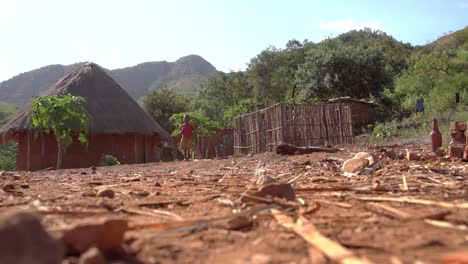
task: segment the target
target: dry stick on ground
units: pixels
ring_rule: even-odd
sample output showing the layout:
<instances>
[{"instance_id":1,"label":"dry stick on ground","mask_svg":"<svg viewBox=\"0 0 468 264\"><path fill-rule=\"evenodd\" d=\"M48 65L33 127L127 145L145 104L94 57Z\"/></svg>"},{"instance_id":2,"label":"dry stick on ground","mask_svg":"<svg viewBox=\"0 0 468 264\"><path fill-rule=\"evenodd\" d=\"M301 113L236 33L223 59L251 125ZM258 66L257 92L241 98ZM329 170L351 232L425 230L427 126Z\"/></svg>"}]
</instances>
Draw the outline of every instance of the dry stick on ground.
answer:
<instances>
[{"instance_id":1,"label":"dry stick on ground","mask_svg":"<svg viewBox=\"0 0 468 264\"><path fill-rule=\"evenodd\" d=\"M271 212L278 222L282 226L293 231L300 236L310 244L325 254L329 258L334 261L338 263L349 264L368 264L372 263L369 260L357 257L350 251L345 248L335 241L331 240L319 233L315 226L304 218L300 217L297 222L294 222L292 218L280 211L272 208Z\"/></svg>"},{"instance_id":2,"label":"dry stick on ground","mask_svg":"<svg viewBox=\"0 0 468 264\"><path fill-rule=\"evenodd\" d=\"M408 192L408 187L405 175L402 175L402 181L401 190L406 192L407 190Z\"/></svg>"},{"instance_id":3,"label":"dry stick on ground","mask_svg":"<svg viewBox=\"0 0 468 264\"><path fill-rule=\"evenodd\" d=\"M170 233L174 232L192 230L208 227L220 221L231 219L243 215L249 215L277 208L282 208L278 205L266 205L264 206L258 207L247 210L240 213L209 219L200 219L185 221L168 222L160 223L129 224L129 230L148 229L159 230L166 233Z\"/></svg>"},{"instance_id":4,"label":"dry stick on ground","mask_svg":"<svg viewBox=\"0 0 468 264\"><path fill-rule=\"evenodd\" d=\"M174 213L167 211L153 209L150 211L141 210L132 208L123 208L122 211L127 213L134 214L149 216L156 217L161 217L167 219L172 219L180 221L184 220L182 217Z\"/></svg>"},{"instance_id":5,"label":"dry stick on ground","mask_svg":"<svg viewBox=\"0 0 468 264\"><path fill-rule=\"evenodd\" d=\"M456 229L457 230L464 231L468 230L468 227L465 225L456 225L449 222L444 221L440 221L436 220L425 219L424 222L433 226L444 228Z\"/></svg>"},{"instance_id":6,"label":"dry stick on ground","mask_svg":"<svg viewBox=\"0 0 468 264\"><path fill-rule=\"evenodd\" d=\"M288 183L292 183L298 179L299 178L306 174L308 172L304 172L298 175L292 179L288 181Z\"/></svg>"},{"instance_id":7,"label":"dry stick on ground","mask_svg":"<svg viewBox=\"0 0 468 264\"><path fill-rule=\"evenodd\" d=\"M116 214L113 212L111 212L107 210L106 211L88 210L70 210L50 209L39 209L37 212L43 215L72 215L77 216L96 215L107 215Z\"/></svg>"},{"instance_id":8,"label":"dry stick on ground","mask_svg":"<svg viewBox=\"0 0 468 264\"><path fill-rule=\"evenodd\" d=\"M451 203L434 201L428 200L416 199L409 197L400 197L396 198L390 197L358 197L355 199L365 201L374 201L378 202L380 201L397 202L410 203L414 204L431 205L449 208L453 208L468 209L468 203Z\"/></svg>"},{"instance_id":9,"label":"dry stick on ground","mask_svg":"<svg viewBox=\"0 0 468 264\"><path fill-rule=\"evenodd\" d=\"M366 209L376 213L381 214L388 217L393 218L400 220L406 220L412 218L410 217L412 216L407 213L387 205L374 203L370 203L366 205Z\"/></svg>"}]
</instances>

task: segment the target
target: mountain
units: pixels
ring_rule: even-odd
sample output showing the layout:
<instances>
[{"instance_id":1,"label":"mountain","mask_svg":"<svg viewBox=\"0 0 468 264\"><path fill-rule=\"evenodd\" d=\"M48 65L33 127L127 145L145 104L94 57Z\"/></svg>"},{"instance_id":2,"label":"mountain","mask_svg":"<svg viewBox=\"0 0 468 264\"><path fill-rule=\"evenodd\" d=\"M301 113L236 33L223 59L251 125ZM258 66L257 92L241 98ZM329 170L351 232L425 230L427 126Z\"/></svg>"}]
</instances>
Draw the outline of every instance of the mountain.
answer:
<instances>
[{"instance_id":1,"label":"mountain","mask_svg":"<svg viewBox=\"0 0 468 264\"><path fill-rule=\"evenodd\" d=\"M207 77L217 72L216 68L203 58L197 55L190 55L181 58L174 62L168 62L164 61L156 62L146 62L135 66L107 71L136 101L148 92L157 90L163 87L166 87L180 93L187 93L194 92ZM0 101L11 103L21 106L29 102L33 96L37 96L43 91L70 72L83 64L82 62L70 65L51 65L20 74L10 79L0 83Z\"/></svg>"},{"instance_id":2,"label":"mountain","mask_svg":"<svg viewBox=\"0 0 468 264\"><path fill-rule=\"evenodd\" d=\"M442 46L452 48L456 48L468 42L468 26L463 29L453 32L451 32L439 38L435 41L429 44L429 46Z\"/></svg>"}]
</instances>

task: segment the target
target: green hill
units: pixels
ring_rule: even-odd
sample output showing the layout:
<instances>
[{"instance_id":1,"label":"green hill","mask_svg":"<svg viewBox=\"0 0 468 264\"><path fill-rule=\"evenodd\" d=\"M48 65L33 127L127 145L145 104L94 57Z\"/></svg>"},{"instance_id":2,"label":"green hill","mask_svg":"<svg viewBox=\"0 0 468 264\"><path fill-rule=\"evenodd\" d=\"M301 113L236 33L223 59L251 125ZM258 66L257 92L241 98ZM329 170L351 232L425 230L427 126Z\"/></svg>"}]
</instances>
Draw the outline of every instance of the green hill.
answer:
<instances>
[{"instance_id":1,"label":"green hill","mask_svg":"<svg viewBox=\"0 0 468 264\"><path fill-rule=\"evenodd\" d=\"M181 58L174 62L168 62L164 61L156 62L146 62L135 66L112 70L109 70L109 74L136 100L142 97L149 91L157 90L163 87L166 87L180 93L187 93L194 92L207 77L217 72L215 67L198 55L190 55ZM0 83L0 101L3 101L21 106L30 101L32 97L38 95L72 70L83 63L77 63L70 65L51 65L20 74L10 79Z\"/></svg>"}]
</instances>

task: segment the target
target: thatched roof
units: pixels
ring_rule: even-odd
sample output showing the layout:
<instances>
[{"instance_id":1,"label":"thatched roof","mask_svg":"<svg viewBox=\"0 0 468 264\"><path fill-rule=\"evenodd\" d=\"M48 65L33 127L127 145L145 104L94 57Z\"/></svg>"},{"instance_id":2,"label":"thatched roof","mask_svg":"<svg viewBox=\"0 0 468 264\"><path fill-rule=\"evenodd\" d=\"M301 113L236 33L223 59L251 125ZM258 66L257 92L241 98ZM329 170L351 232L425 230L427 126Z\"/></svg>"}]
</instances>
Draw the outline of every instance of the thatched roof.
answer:
<instances>
[{"instance_id":1,"label":"thatched roof","mask_svg":"<svg viewBox=\"0 0 468 264\"><path fill-rule=\"evenodd\" d=\"M68 93L77 96L81 96L85 98L87 102L84 106L92 117L92 121L89 128L90 135L103 134L131 134L150 135L159 134L163 140L171 140L170 135L152 118L121 88L119 84L108 75L103 68L96 64L92 63L87 63L64 77L43 93L42 96L53 95L62 95ZM4 126L0 128L0 135L4 141L9 139L16 133L25 131L29 129L30 105L27 105L16 115L7 122Z\"/></svg>"}]
</instances>

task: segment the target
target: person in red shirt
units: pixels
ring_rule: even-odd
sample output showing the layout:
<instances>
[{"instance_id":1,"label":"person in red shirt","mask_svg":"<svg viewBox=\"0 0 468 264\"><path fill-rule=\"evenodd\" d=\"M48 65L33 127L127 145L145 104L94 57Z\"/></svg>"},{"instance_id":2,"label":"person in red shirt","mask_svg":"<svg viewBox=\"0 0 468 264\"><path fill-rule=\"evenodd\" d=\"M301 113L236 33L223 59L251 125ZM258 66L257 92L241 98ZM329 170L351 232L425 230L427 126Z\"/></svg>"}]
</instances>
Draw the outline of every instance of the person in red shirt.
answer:
<instances>
[{"instance_id":1,"label":"person in red shirt","mask_svg":"<svg viewBox=\"0 0 468 264\"><path fill-rule=\"evenodd\" d=\"M183 120L183 124L179 127L179 131L181 134L181 138L180 147L183 149L184 155L185 160L189 160L190 154L191 145L193 133L194 133L195 129L193 125L189 123L191 118L189 115L184 115Z\"/></svg>"}]
</instances>

